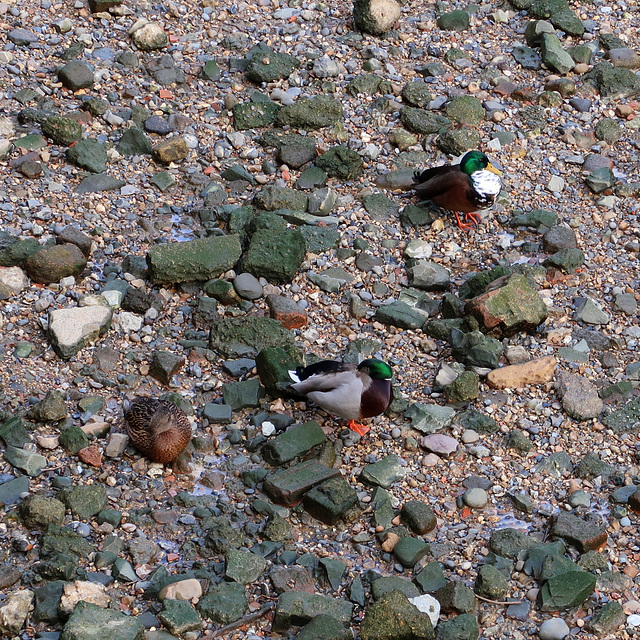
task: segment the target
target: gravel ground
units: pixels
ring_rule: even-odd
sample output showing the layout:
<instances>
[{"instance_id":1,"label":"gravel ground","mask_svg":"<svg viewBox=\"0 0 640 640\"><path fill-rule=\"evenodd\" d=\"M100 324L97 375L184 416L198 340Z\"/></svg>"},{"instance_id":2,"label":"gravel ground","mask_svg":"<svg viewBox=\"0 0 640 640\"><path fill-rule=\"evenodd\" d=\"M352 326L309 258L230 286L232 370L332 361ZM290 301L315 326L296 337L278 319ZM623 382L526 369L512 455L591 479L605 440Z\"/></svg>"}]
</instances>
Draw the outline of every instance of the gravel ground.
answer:
<instances>
[{"instance_id":1,"label":"gravel ground","mask_svg":"<svg viewBox=\"0 0 640 640\"><path fill-rule=\"evenodd\" d=\"M453 292L472 273L501 264L539 264L547 255L522 252L523 242L540 242L537 232L505 226L511 215L543 207L575 231L586 262L575 274L549 273L539 286L550 315L541 331L506 338L508 346L522 346L530 358L558 354L558 370L577 374L603 387L628 379L627 366L637 361L638 316L617 311L613 299L620 293L638 294L638 198L592 193L584 182L583 161L590 152L611 159L618 182L640 182L637 129L632 126L638 105L631 99L602 98L574 72L577 94L592 101L584 114L563 101L545 110L546 124L536 133L522 118L523 103L513 95L499 95L488 78L492 70L535 97L544 90L552 75L547 69L527 70L514 62L510 50L521 42L529 16L505 2L480 2L467 32L439 31L433 2L406 2L397 30L382 40L367 36L356 42L342 37L352 32L351 3L274 2L128 3L114 9L115 17L94 17L83 2L42 2L0 5L1 41L0 110L16 127L9 141L40 130L36 124L18 125L16 92L26 89L50 98L61 114L75 110L86 95L109 99L113 112L138 104L158 115L176 113L187 118L182 133L190 148L186 161L163 168L147 156L110 156L107 173L126 182L121 190L82 195L73 191L85 174L65 160L65 148L52 143L38 151L44 174L30 180L11 166L21 152L14 147L1 163L0 216L2 230L43 242L71 223L91 235L95 246L85 276L63 285L31 285L0 303L1 407L7 418L28 408L53 387L66 391L72 424L84 422L76 402L87 395L102 395L106 404L100 415L115 431L121 422L121 400L129 393L159 395L167 390L147 375L153 350L170 350L188 358L170 387L194 403L196 433L214 443L224 442L229 429L202 423L201 407L219 396L222 384L232 380L220 365L178 345L193 327L191 309L203 292L197 286L156 287L166 303L156 320L137 331L126 331L119 319L105 336L69 361L61 361L51 349L40 324L49 309L73 306L81 295L100 290L109 269L128 255L144 256L157 239L192 239L202 232L200 221L189 213L203 205L202 189L227 166L241 163L258 182L236 191L223 181L228 204L246 204L264 183L292 187L300 172L282 166L265 173L264 161L275 163L272 150L258 145L259 131L235 132L229 108L258 89L276 99L332 92L345 108L344 131L328 128L313 133L321 150L340 140L364 158L364 176L351 182L329 181L339 195L335 210L343 249L363 238L381 265L365 273L333 251L307 257L293 283L265 288L305 302L309 325L295 333L305 351L336 359L356 337L381 341L380 355L394 365L395 387L408 402L445 403L433 380L441 362L452 362L449 347L421 332L384 326L372 318L376 307L395 298L408 283L403 251L413 238L433 244L432 260L451 270ZM618 600L628 615L639 613L637 517L623 510L612 516L608 499L613 486L609 479L580 480L570 471L557 478L534 470L541 458L564 450L575 464L591 451L616 468L621 485L638 481L637 433L614 433L598 419L578 423L565 415L552 383L498 392L481 383L481 394L471 405L497 420L499 431L462 446L450 459L426 454L411 442L408 421L398 415L376 419L370 435L349 447L336 438L341 473L360 492L365 518L327 528L295 508L288 517L294 536L287 544L297 552L342 559L354 575L367 569L410 577L374 540L354 550L350 537L372 530L369 489L357 478L364 465L396 452L403 460L408 474L389 489L400 504L412 498L429 502L438 517L438 527L424 538L446 552L439 559L448 575L472 584L492 530L512 525L543 537L549 515L571 508L567 498L578 486L591 496L591 505L576 513L598 513L607 521L608 544L603 551L612 569L627 576L622 589L600 589L583 604L562 614L574 638L595 638L582 627L603 602ZM502 105L478 126L482 147L504 170L504 192L477 229L465 234L446 216L429 227L402 227L397 216L372 221L360 202L363 195L376 191L375 178L395 168L399 151L389 143L389 132L399 127L400 90L407 81L420 77L415 68L440 60L447 71L429 83L434 99L470 94ZM117 531L125 540L143 533L162 547L161 559L137 568L141 580L160 562L179 572L190 568L193 558L180 558L181 544L190 537L191 509L169 502L179 491L204 491L202 479L218 467L229 475L218 497L247 520L263 521L252 509L239 472L256 464L243 446L193 453L191 474L174 474L135 455L103 460L99 469L83 463L60 447L47 450L36 437L59 435L59 425L39 425L31 447L46 457L50 469L30 481L29 493L52 493L52 478L63 473L77 484L101 484L122 489L111 505L127 516L148 505L157 521L168 504L179 516L169 526L145 521ZM140 17L159 22L170 36L168 52L189 81L161 88L144 69L160 52L137 52L143 67L131 71L113 63L114 54L133 49L127 29ZM580 17L595 24L582 38L563 37L564 46L598 42L598 34L614 32L629 47L639 50L637 2L571 3ZM581 364L560 356L559 349L580 342L571 332L582 324L574 317L579 298L594 298L610 315L609 323L598 328L619 346L604 365L598 348L590 350ZM258 87L228 66L259 40L304 62L289 79ZM525 622L505 617L504 607L478 602L481 638L532 638L549 615L533 610ZM20 567L39 559L38 535L10 517L0 527L2 561ZM86 45L84 58L96 67L96 84L73 94L58 82L59 52L79 41ZM374 104L379 96L349 96L344 88L370 57L380 62L378 74L392 83L384 110ZM321 291L305 274L334 266L346 268L355 281L335 294ZM464 510L458 502L466 480L476 476L493 482L485 509ZM129 582L108 587L123 612L156 611ZM298 422L313 416L333 434L334 421L300 402L264 401L269 410L290 413ZM95 117L85 123L85 135L115 144L127 123ZM117 382L110 388L83 373L105 346L116 352L107 377ZM576 134L590 131L605 117L624 125L614 144ZM513 572L508 597L526 598L537 583L520 571ZM288 637L272 633L265 617L226 638ZM505 434L515 429L526 431L534 450L524 455L507 448ZM326 80L313 75L311 62L323 56L339 64L339 74ZM425 151L430 164L451 162L434 144L435 135L408 150ZM18 27L38 33L37 45L12 46L7 34ZM509 493L524 491L536 506L532 515L514 512ZM468 53L473 64L459 68L443 62L442 55L454 46ZM356 321L348 312L351 291L368 304L369 317ZM202 61L214 57L223 72L214 82L200 78ZM161 193L149 179L163 169L177 181L172 189ZM234 413L234 427L245 429L256 409ZM269 590L252 587L252 608L268 602ZM630 623L606 637L629 638L638 633ZM401 190L386 194L401 207L413 200ZM91 520L91 540L97 545L107 532ZM59 627L41 624L22 630L20 637ZM512 143L500 145L496 132L515 133ZM1 469L5 480L19 472L4 460ZM25 342L32 348L27 357L16 357L16 349ZM269 315L262 297L251 311ZM446 432L461 441L463 428L452 427ZM73 26L64 33L55 25L66 18ZM464 3L443 2L444 9L464 8ZM206 637L205 631L187 633L188 638Z\"/></svg>"}]
</instances>

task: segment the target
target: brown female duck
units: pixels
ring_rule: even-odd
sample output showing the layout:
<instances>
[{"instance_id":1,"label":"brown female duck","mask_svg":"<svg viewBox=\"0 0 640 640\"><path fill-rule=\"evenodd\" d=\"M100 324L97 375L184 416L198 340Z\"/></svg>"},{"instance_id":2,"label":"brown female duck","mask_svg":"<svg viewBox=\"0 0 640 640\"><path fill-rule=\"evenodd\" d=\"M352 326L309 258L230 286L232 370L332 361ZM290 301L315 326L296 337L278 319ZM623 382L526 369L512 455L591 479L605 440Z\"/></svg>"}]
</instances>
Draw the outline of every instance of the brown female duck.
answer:
<instances>
[{"instance_id":1,"label":"brown female duck","mask_svg":"<svg viewBox=\"0 0 640 640\"><path fill-rule=\"evenodd\" d=\"M179 455L189 442L191 437L191 426L185 413L172 402L148 397L136 397L131 401L127 399L123 403L125 429L135 447L144 455L154 462L167 463L171 462Z\"/></svg>"}]
</instances>

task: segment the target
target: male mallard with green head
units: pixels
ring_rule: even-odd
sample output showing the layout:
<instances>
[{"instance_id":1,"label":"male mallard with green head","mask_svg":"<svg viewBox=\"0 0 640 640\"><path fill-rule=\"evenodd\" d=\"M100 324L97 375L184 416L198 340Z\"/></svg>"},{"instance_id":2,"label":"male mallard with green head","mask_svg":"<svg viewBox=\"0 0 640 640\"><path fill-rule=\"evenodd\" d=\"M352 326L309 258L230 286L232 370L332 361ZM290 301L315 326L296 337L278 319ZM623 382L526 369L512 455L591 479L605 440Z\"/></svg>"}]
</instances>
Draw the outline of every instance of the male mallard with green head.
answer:
<instances>
[{"instance_id":1,"label":"male mallard with green head","mask_svg":"<svg viewBox=\"0 0 640 640\"><path fill-rule=\"evenodd\" d=\"M459 229L467 230L480 222L480 215L474 212L492 205L501 188L500 170L493 166L485 154L479 151L470 151L463 156L459 164L438 166L414 173L414 189L422 201L430 200L440 207L454 212ZM460 218L459 213L464 213L464 223Z\"/></svg>"},{"instance_id":2,"label":"male mallard with green head","mask_svg":"<svg viewBox=\"0 0 640 640\"><path fill-rule=\"evenodd\" d=\"M362 436L371 429L354 421L373 417L382 414L391 404L393 398L391 379L393 374L390 365L380 360L371 358L363 361L358 365L337 361L327 360L318 362L306 367L300 367L295 371L288 372L294 382L291 386L294 390L304 395L328 412L348 420L348 427Z\"/></svg>"},{"instance_id":3,"label":"male mallard with green head","mask_svg":"<svg viewBox=\"0 0 640 640\"><path fill-rule=\"evenodd\" d=\"M125 429L135 447L145 456L155 462L168 463L174 460L188 444L191 438L191 426L185 413L172 402L148 397L137 397L131 401L127 399L123 401L124 421Z\"/></svg>"}]
</instances>

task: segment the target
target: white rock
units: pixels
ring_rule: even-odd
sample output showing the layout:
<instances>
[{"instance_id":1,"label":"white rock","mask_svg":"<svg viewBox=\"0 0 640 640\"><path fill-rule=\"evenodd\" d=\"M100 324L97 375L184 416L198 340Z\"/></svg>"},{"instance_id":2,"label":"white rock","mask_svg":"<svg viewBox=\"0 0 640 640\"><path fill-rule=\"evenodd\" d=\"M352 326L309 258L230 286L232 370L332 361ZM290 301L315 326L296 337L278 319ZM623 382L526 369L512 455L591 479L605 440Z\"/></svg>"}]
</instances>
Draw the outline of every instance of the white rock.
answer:
<instances>
[{"instance_id":1,"label":"white rock","mask_svg":"<svg viewBox=\"0 0 640 640\"><path fill-rule=\"evenodd\" d=\"M405 256L409 258L420 259L427 259L431 257L433 252L433 245L427 241L416 239L410 241L404 252Z\"/></svg>"},{"instance_id":2,"label":"white rock","mask_svg":"<svg viewBox=\"0 0 640 640\"><path fill-rule=\"evenodd\" d=\"M101 584L80 580L65 584L59 608L60 612L66 615L70 615L78 602L83 601L88 602L106 608L110 602L110 598L106 592L106 587Z\"/></svg>"},{"instance_id":3,"label":"white rock","mask_svg":"<svg viewBox=\"0 0 640 640\"><path fill-rule=\"evenodd\" d=\"M96 339L108 330L112 317L112 310L107 306L91 306L62 309L50 311L48 318L48 334L54 349L63 359L71 357L90 342Z\"/></svg>"},{"instance_id":4,"label":"white rock","mask_svg":"<svg viewBox=\"0 0 640 640\"><path fill-rule=\"evenodd\" d=\"M139 331L142 327L143 321L142 317L132 312L123 311L116 315L116 320L122 331L126 334Z\"/></svg>"},{"instance_id":5,"label":"white rock","mask_svg":"<svg viewBox=\"0 0 640 640\"><path fill-rule=\"evenodd\" d=\"M120 457L128 445L129 437L126 433L114 433L110 435L109 442L105 450L105 456L113 458Z\"/></svg>"},{"instance_id":6,"label":"white rock","mask_svg":"<svg viewBox=\"0 0 640 640\"><path fill-rule=\"evenodd\" d=\"M418 610L429 615L432 625L435 628L439 621L440 607L439 600L427 594L408 599L412 604L418 608Z\"/></svg>"},{"instance_id":7,"label":"white rock","mask_svg":"<svg viewBox=\"0 0 640 640\"><path fill-rule=\"evenodd\" d=\"M160 602L168 599L181 600L185 600L189 601L202 596L202 587L198 579L192 578L170 584L161 589L159 596Z\"/></svg>"},{"instance_id":8,"label":"white rock","mask_svg":"<svg viewBox=\"0 0 640 640\"><path fill-rule=\"evenodd\" d=\"M0 608L0 630L3 636L15 636L21 630L25 623L34 599L34 595L33 591L25 589L11 593Z\"/></svg>"},{"instance_id":9,"label":"white rock","mask_svg":"<svg viewBox=\"0 0 640 640\"><path fill-rule=\"evenodd\" d=\"M275 433L276 429L275 425L268 421L266 421L262 423L261 428L262 434L265 436L269 436Z\"/></svg>"},{"instance_id":10,"label":"white rock","mask_svg":"<svg viewBox=\"0 0 640 640\"><path fill-rule=\"evenodd\" d=\"M5 289L12 294L18 294L29 286L29 280L25 272L19 267L16 266L12 267L0 267L0 287Z\"/></svg>"}]
</instances>

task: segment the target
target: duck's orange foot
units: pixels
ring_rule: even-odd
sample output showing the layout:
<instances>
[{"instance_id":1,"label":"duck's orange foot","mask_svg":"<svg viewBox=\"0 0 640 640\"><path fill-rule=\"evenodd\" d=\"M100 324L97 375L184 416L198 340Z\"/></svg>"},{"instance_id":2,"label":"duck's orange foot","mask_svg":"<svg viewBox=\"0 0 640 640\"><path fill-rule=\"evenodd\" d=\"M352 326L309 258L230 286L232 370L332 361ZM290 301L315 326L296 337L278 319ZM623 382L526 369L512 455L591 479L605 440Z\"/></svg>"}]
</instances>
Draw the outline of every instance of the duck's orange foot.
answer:
<instances>
[{"instance_id":1,"label":"duck's orange foot","mask_svg":"<svg viewBox=\"0 0 640 640\"><path fill-rule=\"evenodd\" d=\"M473 212L470 212L465 214L465 220L470 220L475 224L473 225L478 226L481 220L481 215L477 213Z\"/></svg>"},{"instance_id":2,"label":"duck's orange foot","mask_svg":"<svg viewBox=\"0 0 640 640\"><path fill-rule=\"evenodd\" d=\"M362 424L357 423L353 420L349 420L347 427L362 436L366 435L370 431L370 427Z\"/></svg>"},{"instance_id":3,"label":"duck's orange foot","mask_svg":"<svg viewBox=\"0 0 640 640\"><path fill-rule=\"evenodd\" d=\"M473 228L474 224L478 224L473 217L471 218L475 223L462 221L458 212L454 212L456 220L458 226L461 230L468 231ZM478 214L470 214L465 214L465 219L470 216L476 215Z\"/></svg>"}]
</instances>

